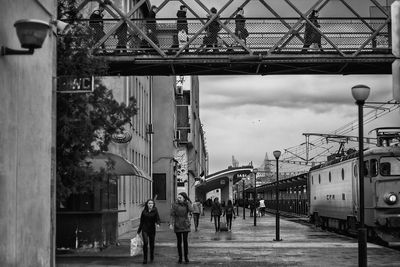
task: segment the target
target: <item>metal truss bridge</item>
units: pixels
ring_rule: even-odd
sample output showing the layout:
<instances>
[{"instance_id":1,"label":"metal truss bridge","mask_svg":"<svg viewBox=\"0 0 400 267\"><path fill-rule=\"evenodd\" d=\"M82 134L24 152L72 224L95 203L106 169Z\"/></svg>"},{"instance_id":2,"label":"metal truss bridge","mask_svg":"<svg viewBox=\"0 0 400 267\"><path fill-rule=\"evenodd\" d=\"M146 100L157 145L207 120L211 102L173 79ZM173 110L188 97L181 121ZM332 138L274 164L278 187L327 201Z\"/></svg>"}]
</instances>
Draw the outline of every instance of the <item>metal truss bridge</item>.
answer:
<instances>
[{"instance_id":1,"label":"metal truss bridge","mask_svg":"<svg viewBox=\"0 0 400 267\"><path fill-rule=\"evenodd\" d=\"M119 1L83 0L76 7L81 16L75 23L85 24L90 29L89 20L90 8L97 7L97 3L106 3L104 17L101 21L103 32L93 32L96 42L93 48L93 55L106 58L110 65L109 75L266 75L289 74L392 74L392 63L395 59L391 47L391 17L388 8L375 0L322 0L308 1L282 0L280 5L285 4L285 9L275 7L276 1L270 0L234 0L218 1L218 10L215 14L199 0L164 0L158 5L157 18L149 23L148 16L150 6L147 0L134 1L129 10L121 8ZM238 6L245 10L264 9L265 17L256 17L246 16L245 26L248 32L247 39L240 39L235 32L235 18ZM187 41L178 43L177 17L173 17L181 4L187 5ZM305 30L307 23L321 36L321 49L309 48L303 49ZM220 29L217 43L211 48L205 37L208 26L216 21ZM310 21L309 14L317 9L320 13L317 26ZM166 17L160 17L164 10L174 10ZM342 12L337 14L339 4ZM364 10L371 10L367 15Z\"/></svg>"}]
</instances>

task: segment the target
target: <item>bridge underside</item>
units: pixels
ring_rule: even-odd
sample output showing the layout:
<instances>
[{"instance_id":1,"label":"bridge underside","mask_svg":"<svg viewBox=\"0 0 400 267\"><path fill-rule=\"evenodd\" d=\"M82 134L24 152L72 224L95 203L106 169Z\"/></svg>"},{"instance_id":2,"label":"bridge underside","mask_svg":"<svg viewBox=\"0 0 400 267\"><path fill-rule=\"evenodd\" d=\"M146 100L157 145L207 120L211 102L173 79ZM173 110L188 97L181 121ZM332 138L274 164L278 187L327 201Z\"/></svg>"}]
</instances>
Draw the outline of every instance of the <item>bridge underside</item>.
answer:
<instances>
[{"instance_id":1,"label":"bridge underside","mask_svg":"<svg viewBox=\"0 0 400 267\"><path fill-rule=\"evenodd\" d=\"M257 55L221 55L220 51L217 55L212 53L201 55L182 55L178 58L162 58L152 55L146 55L134 56L130 55L106 56L106 60L110 63L109 75L121 75L125 76L132 75L159 75L163 76L176 75L268 75L291 74L335 74L339 75L360 74L391 74L394 57L392 54L382 55L367 54L359 55L356 58L318 53L312 54L295 54Z\"/></svg>"}]
</instances>

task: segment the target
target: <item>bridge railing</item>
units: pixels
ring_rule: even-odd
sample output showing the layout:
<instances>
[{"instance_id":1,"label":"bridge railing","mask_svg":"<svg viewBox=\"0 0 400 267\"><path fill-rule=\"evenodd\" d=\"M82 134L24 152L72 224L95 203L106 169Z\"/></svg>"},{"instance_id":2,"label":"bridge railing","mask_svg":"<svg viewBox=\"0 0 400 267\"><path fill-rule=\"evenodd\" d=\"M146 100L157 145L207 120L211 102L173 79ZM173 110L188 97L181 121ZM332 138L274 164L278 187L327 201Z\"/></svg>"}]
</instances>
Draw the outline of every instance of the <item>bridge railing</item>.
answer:
<instances>
[{"instance_id":1,"label":"bridge railing","mask_svg":"<svg viewBox=\"0 0 400 267\"><path fill-rule=\"evenodd\" d=\"M93 48L95 53L101 52L116 53L123 55L142 55L147 54L160 55L164 57L176 57L182 55L206 55L213 51L219 54L264 54L269 55L279 53L335 53L343 56L350 55L356 56L363 53L391 53L391 36L390 21L384 18L319 18L319 29L321 37L321 49L312 46L303 50L305 30L305 22L299 23L299 18L246 18L246 27L248 35L245 40L239 39L235 32L235 20L231 18L219 18L221 29L217 35L217 41L209 39L204 25L208 20L204 19L188 19L188 33L186 42L178 42L182 35L178 35L176 19L157 19L155 24L149 24L143 19L132 19L127 23L117 19L105 19L101 22L103 26L92 20L82 19L78 21L88 27L92 32L96 43Z\"/></svg>"}]
</instances>

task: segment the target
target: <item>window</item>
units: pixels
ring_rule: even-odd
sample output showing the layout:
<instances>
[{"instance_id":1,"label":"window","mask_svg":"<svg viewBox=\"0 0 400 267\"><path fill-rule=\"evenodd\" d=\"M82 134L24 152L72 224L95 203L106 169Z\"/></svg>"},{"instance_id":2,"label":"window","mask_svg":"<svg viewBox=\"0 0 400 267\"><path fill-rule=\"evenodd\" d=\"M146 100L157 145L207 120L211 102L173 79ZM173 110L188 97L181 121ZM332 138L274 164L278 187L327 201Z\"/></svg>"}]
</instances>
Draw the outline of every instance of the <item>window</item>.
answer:
<instances>
[{"instance_id":1,"label":"window","mask_svg":"<svg viewBox=\"0 0 400 267\"><path fill-rule=\"evenodd\" d=\"M318 179L319 185L321 182L321 175L319 174Z\"/></svg>"},{"instance_id":2,"label":"window","mask_svg":"<svg viewBox=\"0 0 400 267\"><path fill-rule=\"evenodd\" d=\"M369 161L364 161L364 177L368 176L368 177L370 176L369 171Z\"/></svg>"},{"instance_id":3,"label":"window","mask_svg":"<svg viewBox=\"0 0 400 267\"><path fill-rule=\"evenodd\" d=\"M346 194L342 193L342 200L345 200L345 195Z\"/></svg>"},{"instance_id":4,"label":"window","mask_svg":"<svg viewBox=\"0 0 400 267\"><path fill-rule=\"evenodd\" d=\"M341 170L341 175L343 181L345 177L345 173L343 167Z\"/></svg>"},{"instance_id":5,"label":"window","mask_svg":"<svg viewBox=\"0 0 400 267\"><path fill-rule=\"evenodd\" d=\"M329 172L329 182L331 182L331 172Z\"/></svg>"},{"instance_id":6,"label":"window","mask_svg":"<svg viewBox=\"0 0 400 267\"><path fill-rule=\"evenodd\" d=\"M358 164L354 164L353 170L354 176L354 177L358 177Z\"/></svg>"},{"instance_id":7,"label":"window","mask_svg":"<svg viewBox=\"0 0 400 267\"><path fill-rule=\"evenodd\" d=\"M160 200L166 200L166 174L164 173L157 173L153 174L153 196L154 198L157 194L157 199Z\"/></svg>"},{"instance_id":8,"label":"window","mask_svg":"<svg viewBox=\"0 0 400 267\"><path fill-rule=\"evenodd\" d=\"M372 159L370 162L370 171L371 177L376 177L378 174L378 163L377 159Z\"/></svg>"},{"instance_id":9,"label":"window","mask_svg":"<svg viewBox=\"0 0 400 267\"><path fill-rule=\"evenodd\" d=\"M380 167L380 174L386 176L400 175L400 157L382 157L380 160L379 169Z\"/></svg>"},{"instance_id":10,"label":"window","mask_svg":"<svg viewBox=\"0 0 400 267\"><path fill-rule=\"evenodd\" d=\"M312 175L311 179L311 183L314 184L313 177Z\"/></svg>"}]
</instances>

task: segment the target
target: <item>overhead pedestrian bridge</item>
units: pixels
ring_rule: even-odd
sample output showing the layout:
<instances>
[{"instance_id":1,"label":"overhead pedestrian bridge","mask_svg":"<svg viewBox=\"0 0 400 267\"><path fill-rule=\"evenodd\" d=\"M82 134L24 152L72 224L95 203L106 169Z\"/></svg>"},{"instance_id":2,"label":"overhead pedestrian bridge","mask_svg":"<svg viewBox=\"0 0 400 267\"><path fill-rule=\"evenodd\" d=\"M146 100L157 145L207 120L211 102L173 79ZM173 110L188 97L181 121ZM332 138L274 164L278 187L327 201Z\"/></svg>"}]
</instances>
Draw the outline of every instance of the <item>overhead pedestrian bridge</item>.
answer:
<instances>
[{"instance_id":1,"label":"overhead pedestrian bridge","mask_svg":"<svg viewBox=\"0 0 400 267\"><path fill-rule=\"evenodd\" d=\"M273 4L277 1L257 0L228 0L218 4L218 11L214 15L200 0L186 1L165 0L159 5L155 25L151 26L146 18L149 11L148 1L142 0L134 4L128 12L123 12L116 1L106 1L105 15L102 21L103 32L99 37L93 32L95 43L92 50L94 55L106 59L110 66L109 75L228 75L309 74L391 74L394 57L391 46L391 17L388 7L380 5L376 0L367 1L331 0L301 1L303 4L296 6L300 1L288 0L283 0L279 8ZM235 32L235 17L237 13L236 7L241 7L245 10L264 9L264 17L252 17L245 12L246 19L245 26L248 32L247 39L240 39ZM176 11L182 3L188 7L187 18L188 38L186 42L180 43L178 37ZM321 49L308 47L303 49L305 29L308 23L321 38ZM217 22L220 28L217 42L214 46L206 42L207 28L212 22ZM318 10L321 14L318 19L318 28L310 21L309 16L312 10ZM76 8L84 15L88 4L97 1L83 0ZM88 16L73 21L90 28ZM152 26L156 28L155 37L148 34ZM140 11L144 18L136 16ZM164 10L174 10L167 14ZM371 10L368 14L364 10Z\"/></svg>"},{"instance_id":2,"label":"overhead pedestrian bridge","mask_svg":"<svg viewBox=\"0 0 400 267\"><path fill-rule=\"evenodd\" d=\"M196 185L195 189L196 191L196 197L202 200L206 200L206 195L207 193L216 189L221 189L221 199L226 201L229 199L233 200L233 185L238 182L252 172L254 166L243 166L239 167L230 168L211 174L205 177L205 180Z\"/></svg>"}]
</instances>

